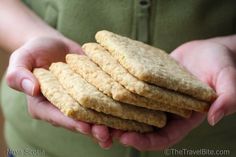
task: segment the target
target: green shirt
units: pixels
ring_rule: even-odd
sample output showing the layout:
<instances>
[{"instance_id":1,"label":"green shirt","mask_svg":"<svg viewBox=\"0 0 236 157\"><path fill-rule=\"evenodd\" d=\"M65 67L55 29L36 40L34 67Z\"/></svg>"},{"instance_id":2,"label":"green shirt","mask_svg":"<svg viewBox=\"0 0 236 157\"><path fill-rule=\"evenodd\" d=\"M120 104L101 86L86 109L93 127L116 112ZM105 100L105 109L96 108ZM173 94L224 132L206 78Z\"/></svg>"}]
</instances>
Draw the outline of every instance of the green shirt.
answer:
<instances>
[{"instance_id":1,"label":"green shirt","mask_svg":"<svg viewBox=\"0 0 236 157\"><path fill-rule=\"evenodd\" d=\"M99 30L106 29L147 43L163 49L169 52L180 45L188 41L232 34L236 33L236 1L234 0L174 0L94 0L24 0L25 3L50 25L62 33L69 38L81 44L94 40L94 34ZM6 118L5 129L5 134L8 145L11 150L21 150L14 156L32 156L33 150L39 156L62 157L68 156L73 157L77 156L82 157L108 157L141 156L145 157L164 156L163 152L144 152L140 153L133 149L127 148L117 143L109 150L103 150L89 137L60 128L57 128L45 122L32 119L29 115L27 109L27 102L24 94L15 91L9 88L3 80L2 85L1 98L3 111ZM205 149L205 151L223 149L231 151L231 156L235 155L236 145L236 135L234 131L236 127L233 115L225 118L218 124L214 127L211 127L205 122L199 127L194 130L181 142L174 147L181 151L189 149L194 150ZM182 154L178 152L174 157Z\"/></svg>"}]
</instances>

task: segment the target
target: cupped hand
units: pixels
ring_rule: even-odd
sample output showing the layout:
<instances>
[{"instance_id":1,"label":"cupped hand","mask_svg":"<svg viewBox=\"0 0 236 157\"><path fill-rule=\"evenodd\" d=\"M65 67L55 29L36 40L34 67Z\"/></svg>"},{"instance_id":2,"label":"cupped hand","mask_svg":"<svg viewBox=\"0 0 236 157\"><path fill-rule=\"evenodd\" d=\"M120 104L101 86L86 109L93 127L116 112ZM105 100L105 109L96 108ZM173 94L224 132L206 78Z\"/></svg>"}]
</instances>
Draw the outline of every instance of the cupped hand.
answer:
<instances>
[{"instance_id":1,"label":"cupped hand","mask_svg":"<svg viewBox=\"0 0 236 157\"><path fill-rule=\"evenodd\" d=\"M64 127L64 128L75 131L78 131L84 134L90 135L96 139L101 147L106 148L111 146L112 142L109 132L108 128L104 126L100 125L94 125L79 121L73 119L65 116L55 107L49 102L46 99L40 92L40 88L39 84L37 80L32 73L32 69L42 67L47 69L52 62L61 61L65 61L65 55L69 52L80 54L84 54L81 48L77 43L66 38L56 38L42 37L38 37L28 41L21 47L12 53L10 59L6 77L8 85L12 88L27 94L28 108L29 113L33 118L43 120L48 122L56 126Z\"/></svg>"},{"instance_id":2,"label":"cupped hand","mask_svg":"<svg viewBox=\"0 0 236 157\"><path fill-rule=\"evenodd\" d=\"M203 40L199 41L195 41L184 44L179 47L171 53L171 56L184 66L193 74L201 80L209 85L217 92L218 98L212 103L207 116L210 125L215 125L223 116L231 114L236 112L236 70L235 61L236 57L234 53L230 49L225 46L210 40ZM130 146L142 151L155 150L155 151L160 150L166 149L179 142L193 129L199 125L203 122L205 118L204 114L194 112L192 116L188 119L177 118L173 118L167 122L167 126L153 133L141 134L133 132L126 132L116 131L117 138L123 145Z\"/></svg>"},{"instance_id":3,"label":"cupped hand","mask_svg":"<svg viewBox=\"0 0 236 157\"><path fill-rule=\"evenodd\" d=\"M231 114L236 112L236 98L235 100L236 92L236 52L231 51L231 49L222 44L213 40L203 40L201 41L197 41L191 42L182 46L174 51L171 55L187 68L187 69L201 80L211 86L216 92L218 97L212 104L210 108L207 116L209 124L213 126L220 121L223 117Z\"/></svg>"}]
</instances>

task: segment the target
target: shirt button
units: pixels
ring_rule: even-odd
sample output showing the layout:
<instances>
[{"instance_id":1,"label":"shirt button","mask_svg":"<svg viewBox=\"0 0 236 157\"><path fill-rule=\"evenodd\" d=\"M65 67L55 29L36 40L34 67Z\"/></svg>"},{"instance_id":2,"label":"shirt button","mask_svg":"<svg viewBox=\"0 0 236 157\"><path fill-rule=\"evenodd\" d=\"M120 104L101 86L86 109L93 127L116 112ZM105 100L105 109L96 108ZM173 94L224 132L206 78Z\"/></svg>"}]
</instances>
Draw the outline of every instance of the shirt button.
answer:
<instances>
[{"instance_id":1,"label":"shirt button","mask_svg":"<svg viewBox=\"0 0 236 157\"><path fill-rule=\"evenodd\" d=\"M139 0L139 5L144 8L146 8L150 7L150 0Z\"/></svg>"}]
</instances>

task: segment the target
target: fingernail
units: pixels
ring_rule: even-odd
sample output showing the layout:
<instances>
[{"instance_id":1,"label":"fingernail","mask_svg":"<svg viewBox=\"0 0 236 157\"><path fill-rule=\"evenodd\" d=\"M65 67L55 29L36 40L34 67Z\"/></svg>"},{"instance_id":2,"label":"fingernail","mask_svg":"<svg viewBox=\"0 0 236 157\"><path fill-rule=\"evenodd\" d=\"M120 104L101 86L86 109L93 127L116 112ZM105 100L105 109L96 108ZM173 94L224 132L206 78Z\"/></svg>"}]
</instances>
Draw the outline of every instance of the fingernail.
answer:
<instances>
[{"instance_id":1,"label":"fingernail","mask_svg":"<svg viewBox=\"0 0 236 157\"><path fill-rule=\"evenodd\" d=\"M109 150L112 146L112 144L109 145L104 147L102 143L99 143L100 147L105 150Z\"/></svg>"},{"instance_id":2,"label":"fingernail","mask_svg":"<svg viewBox=\"0 0 236 157\"><path fill-rule=\"evenodd\" d=\"M87 132L83 129L79 127L76 128L77 131L86 135L89 133Z\"/></svg>"},{"instance_id":3,"label":"fingernail","mask_svg":"<svg viewBox=\"0 0 236 157\"><path fill-rule=\"evenodd\" d=\"M124 145L125 146L129 146L127 140L123 139L125 140L120 140L120 143Z\"/></svg>"},{"instance_id":4,"label":"fingernail","mask_svg":"<svg viewBox=\"0 0 236 157\"><path fill-rule=\"evenodd\" d=\"M224 112L220 111L219 111L215 113L212 118L212 124L211 125L213 126L217 124L224 116Z\"/></svg>"},{"instance_id":5,"label":"fingernail","mask_svg":"<svg viewBox=\"0 0 236 157\"><path fill-rule=\"evenodd\" d=\"M93 135L97 138L96 139L102 142L105 142L107 140L105 139L101 136L100 135L95 133L95 135Z\"/></svg>"},{"instance_id":6,"label":"fingernail","mask_svg":"<svg viewBox=\"0 0 236 157\"><path fill-rule=\"evenodd\" d=\"M33 95L34 84L32 83L33 82L28 79L23 79L22 84L21 82L22 89L23 87L24 92L30 95Z\"/></svg>"},{"instance_id":7,"label":"fingernail","mask_svg":"<svg viewBox=\"0 0 236 157\"><path fill-rule=\"evenodd\" d=\"M107 146L109 147L103 147L103 149L107 150L111 149L112 146Z\"/></svg>"}]
</instances>

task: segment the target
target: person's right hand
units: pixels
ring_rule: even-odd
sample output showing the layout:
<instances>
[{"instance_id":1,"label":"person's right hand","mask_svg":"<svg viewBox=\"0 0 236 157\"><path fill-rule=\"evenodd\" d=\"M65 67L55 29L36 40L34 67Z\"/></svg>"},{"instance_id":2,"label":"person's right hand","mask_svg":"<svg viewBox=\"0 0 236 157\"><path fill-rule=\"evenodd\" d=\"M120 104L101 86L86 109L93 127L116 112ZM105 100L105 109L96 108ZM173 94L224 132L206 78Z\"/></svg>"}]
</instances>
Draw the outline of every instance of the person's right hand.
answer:
<instances>
[{"instance_id":1,"label":"person's right hand","mask_svg":"<svg viewBox=\"0 0 236 157\"><path fill-rule=\"evenodd\" d=\"M55 107L40 93L40 89L38 81L32 73L32 70L39 67L48 68L52 62L60 61L64 61L65 55L69 52L71 52L79 54L83 54L81 47L76 43L66 38L60 38L38 37L39 38L32 39L27 42L21 47L12 53L10 59L6 77L7 82L10 87L19 91L24 92L27 96L28 106L28 110L30 114L33 118L38 119L49 122L54 125L63 127L74 131L78 131L84 134L90 135L94 137L98 142L101 147L106 148L110 147L112 143L112 139L110 135L109 130L107 127L100 125L94 125L86 123L81 121L77 121L71 118L65 116Z\"/></svg>"}]
</instances>

